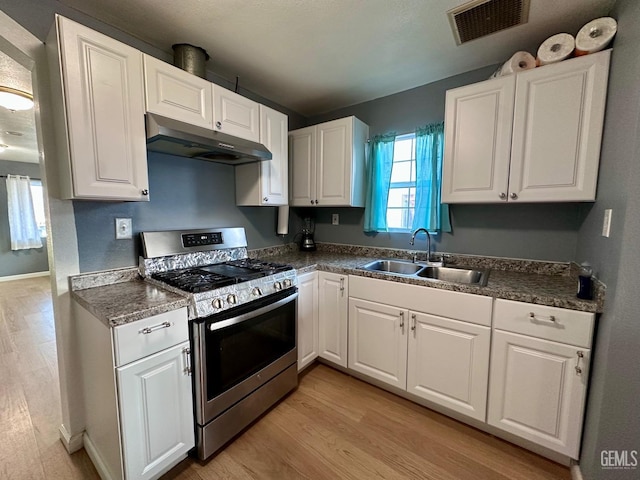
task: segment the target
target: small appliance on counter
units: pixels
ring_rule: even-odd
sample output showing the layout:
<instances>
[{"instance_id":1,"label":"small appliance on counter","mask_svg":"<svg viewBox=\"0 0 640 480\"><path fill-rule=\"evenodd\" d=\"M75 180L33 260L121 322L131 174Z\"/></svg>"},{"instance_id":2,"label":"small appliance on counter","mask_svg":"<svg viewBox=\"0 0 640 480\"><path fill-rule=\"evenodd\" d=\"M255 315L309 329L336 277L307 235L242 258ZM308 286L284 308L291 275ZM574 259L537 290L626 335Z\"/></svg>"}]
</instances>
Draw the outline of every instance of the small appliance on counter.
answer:
<instances>
[{"instance_id":1,"label":"small appliance on counter","mask_svg":"<svg viewBox=\"0 0 640 480\"><path fill-rule=\"evenodd\" d=\"M316 250L316 244L314 240L314 233L315 227L313 219L307 216L304 220L304 225L302 230L302 234L300 242L300 251L307 251L307 252Z\"/></svg>"}]
</instances>

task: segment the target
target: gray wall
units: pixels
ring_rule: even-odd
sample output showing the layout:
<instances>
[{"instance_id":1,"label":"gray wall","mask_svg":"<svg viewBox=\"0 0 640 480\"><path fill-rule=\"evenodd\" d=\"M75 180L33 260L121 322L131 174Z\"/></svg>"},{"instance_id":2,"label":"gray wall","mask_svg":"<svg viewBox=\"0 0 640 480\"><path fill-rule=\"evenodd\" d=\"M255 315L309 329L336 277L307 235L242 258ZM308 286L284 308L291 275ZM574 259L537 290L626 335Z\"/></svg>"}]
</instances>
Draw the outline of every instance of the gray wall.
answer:
<instances>
[{"instance_id":1,"label":"gray wall","mask_svg":"<svg viewBox=\"0 0 640 480\"><path fill-rule=\"evenodd\" d=\"M242 226L246 228L249 247L254 248L276 245L289 242L290 238L276 236L277 207L236 207L235 202L235 179L233 166L155 153L149 153L148 159L150 202L119 202L73 201L77 230L80 266L82 272L137 265L140 247L137 233L141 231L229 226ZM115 240L115 218L132 218L134 240Z\"/></svg>"},{"instance_id":2,"label":"gray wall","mask_svg":"<svg viewBox=\"0 0 640 480\"><path fill-rule=\"evenodd\" d=\"M638 353L640 349L640 251L638 247L640 236L640 105L640 3L635 0L619 0L611 14L619 23L613 51L598 189L598 199L579 232L578 256L590 260L607 286L605 309L599 320L582 450L581 469L586 480L635 479L640 478L640 465L631 470L602 470L600 453L604 450L640 450L640 415L638 411L638 400L640 396L640 370L638 366ZM600 235L604 211L607 207L613 209L611 235L608 239Z\"/></svg>"},{"instance_id":3,"label":"gray wall","mask_svg":"<svg viewBox=\"0 0 640 480\"><path fill-rule=\"evenodd\" d=\"M440 234L434 238L434 248L446 252L501 256L559 261L570 261L576 258L577 233L590 207L577 204L498 204L494 205L451 205L452 234ZM487 79L496 68L492 66L452 77L403 92L311 118L309 125L351 115L355 115L369 125L371 135L389 132L407 133L424 124L444 121L445 90ZM316 237L318 241L389 247L407 248L410 235L397 233L363 234L364 209L334 208L302 209L293 208L296 225L300 225L300 218L310 214L316 216ZM341 225L331 226L331 213L339 213Z\"/></svg>"},{"instance_id":4,"label":"gray wall","mask_svg":"<svg viewBox=\"0 0 640 480\"><path fill-rule=\"evenodd\" d=\"M0 182L0 277L17 275L38 272L48 271L48 261L46 245L43 241L43 248L13 251L11 249L7 202L7 192L5 179L1 177ZM14 174L17 175L27 175L32 178L41 178L39 164L0 160L0 175Z\"/></svg>"}]
</instances>

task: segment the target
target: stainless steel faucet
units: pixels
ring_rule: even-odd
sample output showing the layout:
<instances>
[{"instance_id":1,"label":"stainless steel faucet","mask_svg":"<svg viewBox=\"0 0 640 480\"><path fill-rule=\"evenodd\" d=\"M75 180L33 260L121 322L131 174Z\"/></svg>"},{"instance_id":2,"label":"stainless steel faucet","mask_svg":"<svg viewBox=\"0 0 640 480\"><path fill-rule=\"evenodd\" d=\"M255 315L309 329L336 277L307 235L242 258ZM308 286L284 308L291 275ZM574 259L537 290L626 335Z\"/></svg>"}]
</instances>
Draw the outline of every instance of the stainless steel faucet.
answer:
<instances>
[{"instance_id":1,"label":"stainless steel faucet","mask_svg":"<svg viewBox=\"0 0 640 480\"><path fill-rule=\"evenodd\" d=\"M427 256L426 261L429 262L431 257L431 238L429 233L427 229L426 229L422 227L417 229L413 232L413 233L411 237L410 244L412 247L414 244L416 235L422 231L426 233L427 241ZM414 263L416 260L416 258L414 254Z\"/></svg>"}]
</instances>

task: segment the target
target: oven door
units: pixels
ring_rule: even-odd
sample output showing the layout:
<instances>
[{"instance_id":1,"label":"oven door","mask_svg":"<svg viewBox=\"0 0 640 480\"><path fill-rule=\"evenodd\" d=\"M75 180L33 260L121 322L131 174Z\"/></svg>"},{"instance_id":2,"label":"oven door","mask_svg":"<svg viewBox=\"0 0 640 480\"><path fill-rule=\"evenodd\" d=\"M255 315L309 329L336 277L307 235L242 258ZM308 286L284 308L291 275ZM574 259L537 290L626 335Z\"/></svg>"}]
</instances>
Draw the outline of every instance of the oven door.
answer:
<instances>
[{"instance_id":1,"label":"oven door","mask_svg":"<svg viewBox=\"0 0 640 480\"><path fill-rule=\"evenodd\" d=\"M297 361L296 338L296 320L297 288L289 289L215 315L194 321L193 331L196 419L198 424L204 425L277 375Z\"/></svg>"}]
</instances>

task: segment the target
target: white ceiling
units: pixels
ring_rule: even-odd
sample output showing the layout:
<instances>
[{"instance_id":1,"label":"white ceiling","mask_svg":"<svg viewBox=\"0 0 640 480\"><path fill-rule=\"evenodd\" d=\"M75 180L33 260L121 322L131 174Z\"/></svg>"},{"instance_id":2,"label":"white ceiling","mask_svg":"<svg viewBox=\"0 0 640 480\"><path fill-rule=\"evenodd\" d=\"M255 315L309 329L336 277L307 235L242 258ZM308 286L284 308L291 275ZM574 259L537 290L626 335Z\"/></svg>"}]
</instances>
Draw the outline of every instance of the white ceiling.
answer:
<instances>
[{"instance_id":1,"label":"white ceiling","mask_svg":"<svg viewBox=\"0 0 640 480\"><path fill-rule=\"evenodd\" d=\"M212 58L207 65L208 69L232 81L239 75L241 86L303 115L310 116L395 93L485 66L504 62L517 50L529 50L534 56L540 43L553 34L565 32L575 35L581 26L593 19L608 14L615 0L531 0L529 23L456 47L446 13L467 0L194 0L59 0L64 4L98 19L168 52L174 43L188 43L205 48Z\"/></svg>"},{"instance_id":2,"label":"white ceiling","mask_svg":"<svg viewBox=\"0 0 640 480\"><path fill-rule=\"evenodd\" d=\"M0 154L0 160L34 163L39 163L34 115L33 110L12 112L0 106L0 144L5 144L10 147ZM25 68L4 53L0 51L0 85L9 87L32 93L31 73ZM21 133L22 136L13 135L7 132Z\"/></svg>"}]
</instances>

